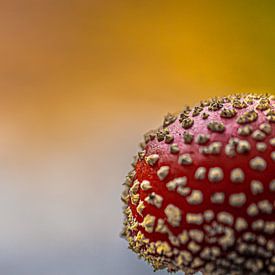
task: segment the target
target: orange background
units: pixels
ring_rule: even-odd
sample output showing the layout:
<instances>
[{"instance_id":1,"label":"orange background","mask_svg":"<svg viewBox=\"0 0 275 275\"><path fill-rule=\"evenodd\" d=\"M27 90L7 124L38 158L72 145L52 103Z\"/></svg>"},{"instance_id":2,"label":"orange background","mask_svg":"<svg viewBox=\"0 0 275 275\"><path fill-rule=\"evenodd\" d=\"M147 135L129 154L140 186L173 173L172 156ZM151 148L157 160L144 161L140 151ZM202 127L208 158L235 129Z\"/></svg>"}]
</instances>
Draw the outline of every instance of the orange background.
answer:
<instances>
[{"instance_id":1,"label":"orange background","mask_svg":"<svg viewBox=\"0 0 275 275\"><path fill-rule=\"evenodd\" d=\"M275 16L275 4L271 1L103 1L84 1L19 0L0 2L0 163L1 190L0 195L0 274L24 274L66 275L73 274L151 274L151 269L127 250L127 244L118 238L122 220L120 197L123 179L130 167L131 157L135 152L144 132L159 125L167 112L179 110L186 104L192 104L203 98L240 91L274 92L275 84Z\"/></svg>"}]
</instances>

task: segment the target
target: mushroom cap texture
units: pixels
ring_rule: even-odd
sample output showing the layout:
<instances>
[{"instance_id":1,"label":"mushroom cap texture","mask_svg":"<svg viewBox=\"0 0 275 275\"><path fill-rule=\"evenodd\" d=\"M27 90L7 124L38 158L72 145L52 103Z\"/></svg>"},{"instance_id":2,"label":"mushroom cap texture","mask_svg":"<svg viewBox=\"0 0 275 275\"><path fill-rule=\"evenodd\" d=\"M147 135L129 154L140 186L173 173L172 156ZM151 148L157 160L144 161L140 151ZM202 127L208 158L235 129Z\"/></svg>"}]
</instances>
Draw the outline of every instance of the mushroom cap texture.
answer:
<instances>
[{"instance_id":1,"label":"mushroom cap texture","mask_svg":"<svg viewBox=\"0 0 275 275\"><path fill-rule=\"evenodd\" d=\"M157 269L166 269L170 272L181 271L192 274L200 270L207 274L275 274L275 99L273 95L237 94L203 101L193 108L187 107L179 114L169 114L164 118L163 126L146 134L133 164L133 170L127 175L122 196L125 217L122 235L126 238L131 249Z\"/></svg>"}]
</instances>

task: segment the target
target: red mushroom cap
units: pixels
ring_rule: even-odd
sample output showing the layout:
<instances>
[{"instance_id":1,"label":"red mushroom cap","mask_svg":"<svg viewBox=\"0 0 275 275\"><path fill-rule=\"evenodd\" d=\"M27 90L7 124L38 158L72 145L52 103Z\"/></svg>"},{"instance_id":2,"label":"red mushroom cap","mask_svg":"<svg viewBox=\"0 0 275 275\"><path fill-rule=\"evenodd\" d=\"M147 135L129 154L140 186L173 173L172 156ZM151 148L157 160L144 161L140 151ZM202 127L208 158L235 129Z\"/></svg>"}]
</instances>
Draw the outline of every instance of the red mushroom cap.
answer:
<instances>
[{"instance_id":1,"label":"red mushroom cap","mask_svg":"<svg viewBox=\"0 0 275 275\"><path fill-rule=\"evenodd\" d=\"M178 115L167 114L162 127L145 135L145 141L133 165L134 169L127 176L122 197L125 204L125 218L123 234L128 241L131 249L158 269L167 268L168 271L185 271L188 275L201 270L207 274L275 274L275 123L275 97L270 95L241 94L204 101L193 108L187 107Z\"/></svg>"}]
</instances>

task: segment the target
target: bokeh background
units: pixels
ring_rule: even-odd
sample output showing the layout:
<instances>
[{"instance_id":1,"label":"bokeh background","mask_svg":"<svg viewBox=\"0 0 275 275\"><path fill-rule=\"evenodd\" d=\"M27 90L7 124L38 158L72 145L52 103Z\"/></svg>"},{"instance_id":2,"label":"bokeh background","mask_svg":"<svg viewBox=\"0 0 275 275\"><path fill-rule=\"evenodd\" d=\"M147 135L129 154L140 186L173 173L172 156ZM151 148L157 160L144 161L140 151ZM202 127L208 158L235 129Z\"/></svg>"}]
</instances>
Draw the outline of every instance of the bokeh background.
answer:
<instances>
[{"instance_id":1,"label":"bokeh background","mask_svg":"<svg viewBox=\"0 0 275 275\"><path fill-rule=\"evenodd\" d=\"M275 92L275 2L266 0L177 1L37 0L0 1L0 227L0 275L98 275L112 274L127 275L153 274L151 268L128 250L126 242L119 238L122 220L120 196L124 177L130 169L130 163L144 132L160 125L163 116L169 111L181 110L183 106L211 96L244 91Z\"/></svg>"}]
</instances>

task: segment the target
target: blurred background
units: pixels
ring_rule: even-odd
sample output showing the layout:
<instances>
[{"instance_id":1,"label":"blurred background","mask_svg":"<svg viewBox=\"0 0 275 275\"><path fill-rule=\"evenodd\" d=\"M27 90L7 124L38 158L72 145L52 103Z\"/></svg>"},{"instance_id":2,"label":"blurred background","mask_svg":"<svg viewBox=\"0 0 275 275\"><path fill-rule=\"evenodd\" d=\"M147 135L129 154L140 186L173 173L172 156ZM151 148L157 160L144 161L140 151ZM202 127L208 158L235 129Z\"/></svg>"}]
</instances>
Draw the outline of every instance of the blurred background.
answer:
<instances>
[{"instance_id":1,"label":"blurred background","mask_svg":"<svg viewBox=\"0 0 275 275\"><path fill-rule=\"evenodd\" d=\"M153 274L152 269L127 249L127 243L119 237L122 221L120 195L124 178L130 168L132 157L138 149L137 145L146 131L160 125L165 113L180 110L183 106L211 96L244 91L274 92L275 86L275 16L275 1L231 1L158 1L32 0L16 0L12 1L0 1L0 231L0 275L80 275L113 274L126 275Z\"/></svg>"}]
</instances>

